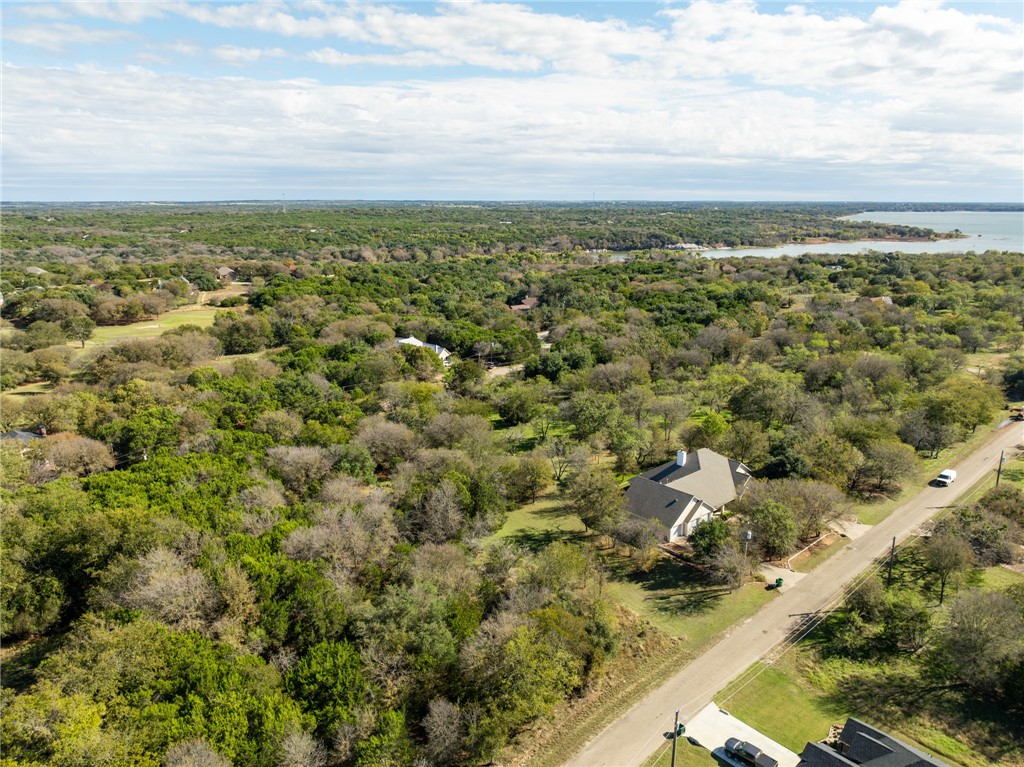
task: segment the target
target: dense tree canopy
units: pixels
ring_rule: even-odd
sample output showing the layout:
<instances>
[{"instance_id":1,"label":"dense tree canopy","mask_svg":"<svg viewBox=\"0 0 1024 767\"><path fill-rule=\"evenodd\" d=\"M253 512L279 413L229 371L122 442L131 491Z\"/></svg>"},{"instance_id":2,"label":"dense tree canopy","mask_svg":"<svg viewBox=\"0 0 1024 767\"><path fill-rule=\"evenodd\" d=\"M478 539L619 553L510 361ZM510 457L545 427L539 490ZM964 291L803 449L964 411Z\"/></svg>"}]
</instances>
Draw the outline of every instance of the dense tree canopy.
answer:
<instances>
[{"instance_id":1,"label":"dense tree canopy","mask_svg":"<svg viewBox=\"0 0 1024 767\"><path fill-rule=\"evenodd\" d=\"M4 677L3 755L14 764L456 765L481 763L598 677L624 637L601 588L603 567L585 544L533 540L529 551L498 535L510 511L537 500L562 504L587 525L635 551L651 551L660 531L624 512L622 481L685 449L709 447L745 463L756 476L730 518L700 524L692 540L707 577L735 587L749 577L736 526L753 530L752 552L782 558L828 528L852 498L890 495L915 478L920 463L986 426L1019 390L1024 266L1018 254L919 256L885 253L719 262L669 247L680 242L758 244L809 237L854 238L893 230L835 218L853 209L815 206L681 206L616 207L615 220L590 206L300 208L284 216L196 207L159 213L74 209L47 220L27 211L5 219L2 387L50 381L48 393L4 402L3 427L45 431L46 439L3 440L0 635L34 649L28 671ZM937 624L917 597L865 597L846 647L863 649L865 635L893 652L952 657L978 613L963 592ZM1002 488L956 519L965 533L956 551L931 543L927 571L944 581L973 561L1005 561L1020 530L1019 498ZM217 287L216 268L229 263L246 286L203 327L191 323L80 350L102 327L161 315ZM958 674L963 684L1011 698L1019 654L995 655L998 679ZM1005 370L979 373L965 354L1010 352ZM410 334L454 353L450 368L428 349L394 345ZM591 249L633 250L621 263ZM528 294L539 300L528 312L508 308ZM1015 627L1011 615L990 634Z\"/></svg>"}]
</instances>

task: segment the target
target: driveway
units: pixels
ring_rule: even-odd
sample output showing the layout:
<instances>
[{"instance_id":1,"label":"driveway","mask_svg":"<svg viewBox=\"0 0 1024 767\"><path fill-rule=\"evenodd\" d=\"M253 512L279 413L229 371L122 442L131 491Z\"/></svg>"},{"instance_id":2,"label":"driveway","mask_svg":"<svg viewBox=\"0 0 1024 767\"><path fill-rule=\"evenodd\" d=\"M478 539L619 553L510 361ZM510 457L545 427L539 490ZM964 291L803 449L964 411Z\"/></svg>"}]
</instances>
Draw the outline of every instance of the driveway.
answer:
<instances>
[{"instance_id":1,"label":"driveway","mask_svg":"<svg viewBox=\"0 0 1024 767\"><path fill-rule=\"evenodd\" d=\"M939 511L955 503L976 482L994 472L1002 449L1010 449L1024 443L1024 423L1014 422L996 431L990 439L954 467L959 475L957 483L948 488L925 487L877 525L861 535L798 582L780 590L780 596L763 607L751 621L735 626L713 647L676 674L597 735L566 763L569 767L637 767L662 743L662 733L671 728L676 708L681 710L681 721L688 723L710 702L715 694L759 659L770 660L787 646L787 640L799 635L806 623L844 597L847 584L868 568L890 548L893 539L903 540Z\"/></svg>"},{"instance_id":2,"label":"driveway","mask_svg":"<svg viewBox=\"0 0 1024 767\"><path fill-rule=\"evenodd\" d=\"M778 761L780 767L796 767L800 759L799 755L787 749L731 715L712 702L699 711L686 725L686 736L695 739L703 747L730 762L735 761L724 755L724 742L731 737L754 744L767 754Z\"/></svg>"}]
</instances>

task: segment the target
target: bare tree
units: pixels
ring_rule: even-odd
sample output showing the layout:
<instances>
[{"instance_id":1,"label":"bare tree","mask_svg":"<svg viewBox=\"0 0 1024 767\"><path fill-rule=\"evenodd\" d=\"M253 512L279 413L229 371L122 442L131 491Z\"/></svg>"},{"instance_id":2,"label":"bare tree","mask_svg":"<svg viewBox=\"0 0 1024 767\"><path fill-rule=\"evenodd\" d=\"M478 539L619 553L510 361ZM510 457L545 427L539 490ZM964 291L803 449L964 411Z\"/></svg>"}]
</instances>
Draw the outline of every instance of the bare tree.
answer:
<instances>
[{"instance_id":1,"label":"bare tree","mask_svg":"<svg viewBox=\"0 0 1024 767\"><path fill-rule=\"evenodd\" d=\"M220 617L212 626L213 633L221 640L236 647L244 645L247 628L258 621L259 611L255 592L243 570L235 563L228 563L224 568L220 581L219 592L222 609Z\"/></svg>"},{"instance_id":2,"label":"bare tree","mask_svg":"<svg viewBox=\"0 0 1024 767\"><path fill-rule=\"evenodd\" d=\"M570 457L573 447L573 443L566 438L560 437L546 443L544 447L544 453L550 463L553 477L556 482L560 482L563 478L570 465Z\"/></svg>"},{"instance_id":3,"label":"bare tree","mask_svg":"<svg viewBox=\"0 0 1024 767\"><path fill-rule=\"evenodd\" d=\"M288 489L303 496L311 487L325 478L332 469L333 462L327 450L317 447L291 447L280 446L269 449L267 455L267 465L278 474Z\"/></svg>"},{"instance_id":4,"label":"bare tree","mask_svg":"<svg viewBox=\"0 0 1024 767\"><path fill-rule=\"evenodd\" d=\"M263 483L246 488L239 492L237 499L247 510L269 510L287 505L287 501L284 495L283 487L278 481L267 481Z\"/></svg>"},{"instance_id":5,"label":"bare tree","mask_svg":"<svg viewBox=\"0 0 1024 767\"><path fill-rule=\"evenodd\" d=\"M231 767L230 761L218 753L203 739L195 739L176 744L169 749L165 755L163 762L163 767Z\"/></svg>"},{"instance_id":6,"label":"bare tree","mask_svg":"<svg viewBox=\"0 0 1024 767\"><path fill-rule=\"evenodd\" d=\"M198 630L204 628L216 605L216 594L205 575L185 562L179 555L165 548L156 548L140 557L138 567L120 600L124 606L145 611L159 620L183 630Z\"/></svg>"},{"instance_id":7,"label":"bare tree","mask_svg":"<svg viewBox=\"0 0 1024 767\"><path fill-rule=\"evenodd\" d=\"M439 544L427 543L417 547L413 553L410 574L415 583L428 583L436 586L438 594L449 594L459 591L473 591L479 582L479 576L464 548L450 543Z\"/></svg>"},{"instance_id":8,"label":"bare tree","mask_svg":"<svg viewBox=\"0 0 1024 767\"><path fill-rule=\"evenodd\" d=\"M325 767L328 762L328 755L325 748L310 734L302 731L293 731L285 736L282 740L277 763L279 767Z\"/></svg>"},{"instance_id":9,"label":"bare tree","mask_svg":"<svg viewBox=\"0 0 1024 767\"><path fill-rule=\"evenodd\" d=\"M317 512L315 525L294 530L283 543L284 552L293 559L306 560L323 559L330 563L334 574L347 578L356 576L368 567L384 563L399 537L392 510L385 501L380 491L374 491L364 500L361 509L328 506Z\"/></svg>"},{"instance_id":10,"label":"bare tree","mask_svg":"<svg viewBox=\"0 0 1024 767\"><path fill-rule=\"evenodd\" d=\"M730 589L736 589L744 583L751 570L749 560L735 545L723 545L718 548L712 558L710 570L710 577L713 582L729 586Z\"/></svg>"},{"instance_id":11,"label":"bare tree","mask_svg":"<svg viewBox=\"0 0 1024 767\"><path fill-rule=\"evenodd\" d=\"M99 441L71 434L56 434L45 440L41 451L44 470L51 473L84 476L113 468L115 464L113 454L109 447Z\"/></svg>"},{"instance_id":12,"label":"bare tree","mask_svg":"<svg viewBox=\"0 0 1024 767\"><path fill-rule=\"evenodd\" d=\"M302 428L302 419L296 415L285 410L265 411L254 420L252 428L254 432L267 434L273 438L275 442L291 442L297 437Z\"/></svg>"},{"instance_id":13,"label":"bare tree","mask_svg":"<svg viewBox=\"0 0 1024 767\"><path fill-rule=\"evenodd\" d=\"M492 426L485 418L475 415L461 415L453 413L439 413L429 422L424 431L424 436L431 447L455 448L461 445L477 449L487 449L492 444Z\"/></svg>"},{"instance_id":14,"label":"bare tree","mask_svg":"<svg viewBox=\"0 0 1024 767\"><path fill-rule=\"evenodd\" d=\"M424 495L421 501L409 516L412 527L410 532L415 539L422 541L440 543L457 538L465 520L465 514L462 507L462 492L451 480L445 479L435 487L428 490Z\"/></svg>"},{"instance_id":15,"label":"bare tree","mask_svg":"<svg viewBox=\"0 0 1024 767\"><path fill-rule=\"evenodd\" d=\"M426 750L431 763L440 767L444 767L455 763L465 738L465 723L459 706L443 698L435 698L430 702L427 714L424 718L422 724L427 736Z\"/></svg>"},{"instance_id":16,"label":"bare tree","mask_svg":"<svg viewBox=\"0 0 1024 767\"><path fill-rule=\"evenodd\" d=\"M361 424L359 433L353 442L366 448L380 468L389 471L393 469L402 461L411 458L415 452L417 441L415 433L404 425L388 421L381 416L373 416L365 419Z\"/></svg>"},{"instance_id":17,"label":"bare tree","mask_svg":"<svg viewBox=\"0 0 1024 767\"><path fill-rule=\"evenodd\" d=\"M345 508L352 508L360 504L365 498L365 486L356 479L348 476L332 477L323 484L318 500L326 505Z\"/></svg>"}]
</instances>

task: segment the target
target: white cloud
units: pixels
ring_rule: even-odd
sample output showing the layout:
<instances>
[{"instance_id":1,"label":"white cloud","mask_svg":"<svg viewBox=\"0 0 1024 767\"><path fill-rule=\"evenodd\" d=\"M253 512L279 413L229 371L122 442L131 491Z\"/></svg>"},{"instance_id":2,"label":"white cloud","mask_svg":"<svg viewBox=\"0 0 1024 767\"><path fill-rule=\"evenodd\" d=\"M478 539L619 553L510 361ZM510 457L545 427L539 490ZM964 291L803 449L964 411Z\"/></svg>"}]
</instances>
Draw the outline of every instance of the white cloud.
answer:
<instances>
[{"instance_id":1,"label":"white cloud","mask_svg":"<svg viewBox=\"0 0 1024 767\"><path fill-rule=\"evenodd\" d=\"M261 177L288 168L319 175L357 172L385 184L390 175L400 184L420 173L423 180L456 172L530 175L551 167L578 174L605 172L641 179L644 173L722 164L739 167L773 162L807 170L837 162L869 174L875 169L946 167L951 154L977 169L1005 167L1005 153L1021 152L1019 142L1000 135L931 134L894 127L889 116L895 105L885 104L875 113L854 104L822 112L816 99L776 91L723 93L703 85L557 75L530 80L478 79L396 86L327 86L311 80L264 82L242 78L199 79L165 75L139 69L122 72L7 69L4 79L13 108L5 113L9 167L59 169L86 177L143 170L155 175L200 168L215 177L244 171Z\"/></svg>"},{"instance_id":2,"label":"white cloud","mask_svg":"<svg viewBox=\"0 0 1024 767\"><path fill-rule=\"evenodd\" d=\"M420 5L309 2L226 5L154 4L144 12L124 3L94 3L78 11L125 24L163 14L218 27L218 45L206 50L189 41L154 40L142 54L156 67L165 53L198 58L211 74L193 77L99 65L92 69L7 68L3 81L5 184L30 183L34 173L89 178L145 172L156 178L272 179L286 173L359 189L391 187L407 198L435 186L466 184L461 196L474 196L472 183L564 186L619 182L632 189L679 189L689 179L705 188L721 179L798 177L831 184L842 197L847 184L885 189L904 173L908 183L998 184L1019 196L1023 145L1021 25L917 0L879 7L869 14L821 13L814 4L792 6L781 13L762 13L753 1L666 6L648 24L590 20L515 4L454 2L428 11ZM63 24L8 27L3 33L46 50L61 51L74 43L119 41L123 29ZM274 56L290 71L314 72L325 79L261 80L216 75ZM361 85L330 84L354 67L360 67Z\"/></svg>"},{"instance_id":3,"label":"white cloud","mask_svg":"<svg viewBox=\"0 0 1024 767\"><path fill-rule=\"evenodd\" d=\"M126 31L92 29L70 24L60 23L44 25L5 26L2 33L3 38L20 44L33 46L57 53L63 52L74 46L116 43L132 39L134 35Z\"/></svg>"},{"instance_id":4,"label":"white cloud","mask_svg":"<svg viewBox=\"0 0 1024 767\"><path fill-rule=\"evenodd\" d=\"M130 24L135 24L150 18L158 18L162 16L168 11L173 11L180 7L180 3L163 0L65 0L65 6L75 13L88 17L99 18L119 23Z\"/></svg>"},{"instance_id":5,"label":"white cloud","mask_svg":"<svg viewBox=\"0 0 1024 767\"><path fill-rule=\"evenodd\" d=\"M264 58L280 58L288 55L286 51L280 48L267 49L243 47L231 45L224 45L210 50L211 54L216 58L229 64L240 66L253 64Z\"/></svg>"},{"instance_id":6,"label":"white cloud","mask_svg":"<svg viewBox=\"0 0 1024 767\"><path fill-rule=\"evenodd\" d=\"M397 54L356 54L344 53L330 47L326 47L307 53L306 58L317 63L339 67L363 65L414 68L455 66L460 63L458 60L435 52L416 51Z\"/></svg>"},{"instance_id":7,"label":"white cloud","mask_svg":"<svg viewBox=\"0 0 1024 767\"><path fill-rule=\"evenodd\" d=\"M14 12L26 18L56 20L66 19L68 16L66 9L58 5L47 3L23 3L16 6L9 6L5 8L5 12Z\"/></svg>"}]
</instances>

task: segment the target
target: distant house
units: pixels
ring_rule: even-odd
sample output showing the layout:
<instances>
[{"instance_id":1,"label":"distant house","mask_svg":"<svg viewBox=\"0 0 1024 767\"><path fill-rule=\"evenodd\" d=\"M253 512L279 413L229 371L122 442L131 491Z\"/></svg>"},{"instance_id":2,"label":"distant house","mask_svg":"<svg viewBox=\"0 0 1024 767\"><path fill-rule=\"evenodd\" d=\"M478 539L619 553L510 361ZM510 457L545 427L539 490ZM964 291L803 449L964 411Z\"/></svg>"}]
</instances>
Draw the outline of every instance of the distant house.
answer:
<instances>
[{"instance_id":1,"label":"distant house","mask_svg":"<svg viewBox=\"0 0 1024 767\"><path fill-rule=\"evenodd\" d=\"M21 455L25 455L31 452L34 448L34 443L46 437L46 430L44 426L40 426L38 432L19 430L10 430L0 434L0 441L5 441L13 444L18 448Z\"/></svg>"},{"instance_id":2,"label":"distant house","mask_svg":"<svg viewBox=\"0 0 1024 767\"><path fill-rule=\"evenodd\" d=\"M720 267L720 271L724 274L734 274L738 271L736 267L728 263L722 263Z\"/></svg>"},{"instance_id":3,"label":"distant house","mask_svg":"<svg viewBox=\"0 0 1024 767\"><path fill-rule=\"evenodd\" d=\"M509 307L513 313L519 314L526 313L537 307L539 303L539 297L533 296L528 296L521 301L520 303L511 305Z\"/></svg>"},{"instance_id":4,"label":"distant house","mask_svg":"<svg viewBox=\"0 0 1024 767\"><path fill-rule=\"evenodd\" d=\"M834 747L821 743L808 743L800 755L799 767L850 767L856 765L867 767L950 767L946 763L915 748L855 718L848 719Z\"/></svg>"},{"instance_id":5,"label":"distant house","mask_svg":"<svg viewBox=\"0 0 1024 767\"><path fill-rule=\"evenodd\" d=\"M750 471L743 463L729 459L710 449L702 448L694 453L678 450L676 460L661 465L631 479L626 495L629 510L634 516L658 522L663 528L669 543L683 540L692 533L698 523L709 519L725 510L727 504L739 497L750 478Z\"/></svg>"},{"instance_id":6,"label":"distant house","mask_svg":"<svg viewBox=\"0 0 1024 767\"><path fill-rule=\"evenodd\" d=\"M883 308L891 306L894 304L893 299L889 296L869 297L863 296L856 299L854 303L861 304L871 304L879 308Z\"/></svg>"},{"instance_id":7,"label":"distant house","mask_svg":"<svg viewBox=\"0 0 1024 767\"><path fill-rule=\"evenodd\" d=\"M424 342L411 335L410 337L397 339L394 345L407 345L425 348L437 354L446 368L451 365L452 355L450 351L438 345Z\"/></svg>"},{"instance_id":8,"label":"distant house","mask_svg":"<svg viewBox=\"0 0 1024 767\"><path fill-rule=\"evenodd\" d=\"M217 278L221 283L226 285L234 282L236 278L236 271L230 267L222 266L217 269L215 273Z\"/></svg>"},{"instance_id":9,"label":"distant house","mask_svg":"<svg viewBox=\"0 0 1024 767\"><path fill-rule=\"evenodd\" d=\"M35 276L40 276L48 273L47 271L39 267L34 266L30 266L25 269L26 273Z\"/></svg>"},{"instance_id":10,"label":"distant house","mask_svg":"<svg viewBox=\"0 0 1024 767\"><path fill-rule=\"evenodd\" d=\"M25 444L35 440L43 439L45 435L45 429L43 429L43 434L39 433L21 430L10 430L0 434L0 440L10 440L19 442Z\"/></svg>"}]
</instances>

